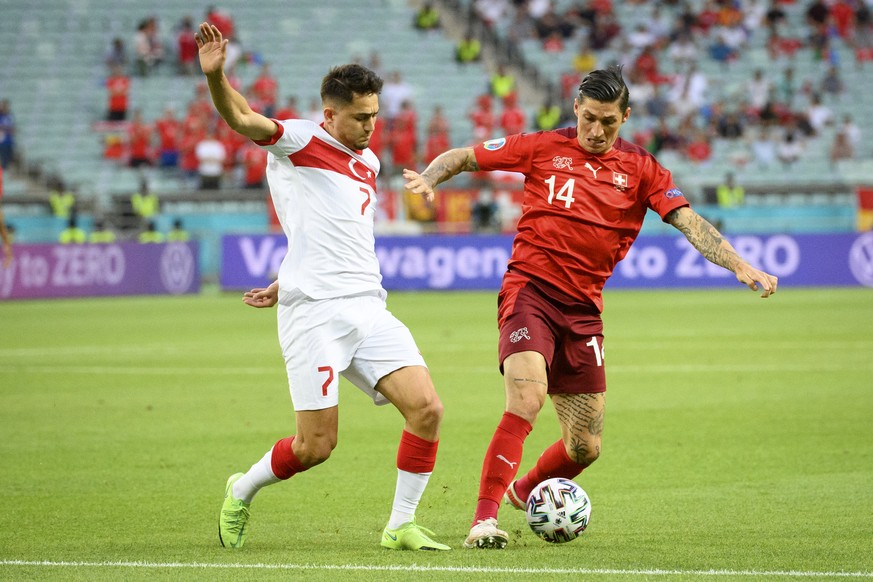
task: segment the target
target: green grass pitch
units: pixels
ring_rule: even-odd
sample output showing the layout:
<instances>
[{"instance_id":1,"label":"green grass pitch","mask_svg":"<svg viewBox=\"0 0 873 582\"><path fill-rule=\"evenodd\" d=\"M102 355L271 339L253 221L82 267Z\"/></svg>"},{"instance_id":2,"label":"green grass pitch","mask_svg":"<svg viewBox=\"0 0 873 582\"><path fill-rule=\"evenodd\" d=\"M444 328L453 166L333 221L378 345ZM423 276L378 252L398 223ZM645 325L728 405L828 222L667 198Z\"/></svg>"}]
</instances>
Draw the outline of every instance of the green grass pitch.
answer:
<instances>
[{"instance_id":1,"label":"green grass pitch","mask_svg":"<svg viewBox=\"0 0 873 582\"><path fill-rule=\"evenodd\" d=\"M0 579L115 580L410 580L536 580L544 577L595 580L803 579L848 572L855 579L873 577L873 295L870 289L784 289L767 301L739 287L728 291L607 292L605 315L608 400L602 458L577 479L593 499L592 525L580 539L566 545L548 545L530 534L521 513L503 509L500 522L513 536L503 553L462 549L475 501L482 455L503 408L502 383L496 368L496 293L391 293L388 307L412 329L446 407L438 462L417 517L455 550L448 553L388 552L377 545L393 496L396 448L403 421L392 407L376 407L346 382L341 389L339 446L326 464L262 492L253 504L250 537L243 551L226 551L217 544L217 515L228 474L249 468L276 440L293 432L293 416L275 331L275 312L244 307L238 295L208 291L197 297L121 298L0 303ZM559 433L548 402L526 445L522 472Z\"/></svg>"}]
</instances>

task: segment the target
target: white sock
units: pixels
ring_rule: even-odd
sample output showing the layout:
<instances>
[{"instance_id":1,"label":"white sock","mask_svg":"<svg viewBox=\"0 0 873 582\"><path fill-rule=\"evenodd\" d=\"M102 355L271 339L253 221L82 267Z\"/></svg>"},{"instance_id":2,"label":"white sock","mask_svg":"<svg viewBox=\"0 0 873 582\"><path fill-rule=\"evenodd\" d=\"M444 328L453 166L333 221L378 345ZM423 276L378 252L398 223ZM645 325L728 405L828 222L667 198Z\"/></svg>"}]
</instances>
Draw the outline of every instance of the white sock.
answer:
<instances>
[{"instance_id":1,"label":"white sock","mask_svg":"<svg viewBox=\"0 0 873 582\"><path fill-rule=\"evenodd\" d=\"M398 469L398 475L394 500L388 525L388 529L395 529L413 519L417 507L428 482L431 473L411 473Z\"/></svg>"},{"instance_id":2,"label":"white sock","mask_svg":"<svg viewBox=\"0 0 873 582\"><path fill-rule=\"evenodd\" d=\"M264 487L280 481L273 473L271 463L272 453L272 449L251 467L247 473L233 484L232 489L233 497L241 500L250 503L257 492Z\"/></svg>"}]
</instances>

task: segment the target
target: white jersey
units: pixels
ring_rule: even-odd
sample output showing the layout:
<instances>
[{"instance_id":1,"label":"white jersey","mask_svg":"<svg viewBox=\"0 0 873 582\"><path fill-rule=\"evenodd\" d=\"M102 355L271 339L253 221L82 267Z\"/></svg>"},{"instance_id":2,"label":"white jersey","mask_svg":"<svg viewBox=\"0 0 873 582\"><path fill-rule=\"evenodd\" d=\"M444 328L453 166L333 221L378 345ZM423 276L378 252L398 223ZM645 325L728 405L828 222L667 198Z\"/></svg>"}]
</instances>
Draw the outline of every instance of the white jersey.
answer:
<instances>
[{"instance_id":1,"label":"white jersey","mask_svg":"<svg viewBox=\"0 0 873 582\"><path fill-rule=\"evenodd\" d=\"M278 279L282 295L296 289L314 299L324 299L382 290L379 266L375 251L374 223L376 196L376 176L381 168L378 159L371 150L356 151L347 148L327 133L324 128L310 120L297 120L276 121L279 130L270 139L254 142L268 151L267 177L276 212L288 240L288 251L281 264Z\"/></svg>"}]
</instances>

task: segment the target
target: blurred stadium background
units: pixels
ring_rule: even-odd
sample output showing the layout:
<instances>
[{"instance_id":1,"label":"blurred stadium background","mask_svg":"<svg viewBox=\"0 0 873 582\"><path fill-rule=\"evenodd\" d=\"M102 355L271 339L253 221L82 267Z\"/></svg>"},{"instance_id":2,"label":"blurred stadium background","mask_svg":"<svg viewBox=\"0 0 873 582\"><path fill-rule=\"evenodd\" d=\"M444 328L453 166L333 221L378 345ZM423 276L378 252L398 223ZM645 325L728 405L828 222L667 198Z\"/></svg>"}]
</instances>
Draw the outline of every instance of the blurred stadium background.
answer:
<instances>
[{"instance_id":1,"label":"blurred stadium background","mask_svg":"<svg viewBox=\"0 0 873 582\"><path fill-rule=\"evenodd\" d=\"M300 115L306 115L324 73L332 65L354 60L377 65L386 79L399 72L417 117L415 165L425 167L429 122L436 105L445 111L451 146L469 145L479 139L470 116L501 66L516 79L515 92L526 118L525 131L536 131L539 108L550 102L562 105L561 124L571 123L572 90L587 68L624 63L634 112L622 135L653 150L699 210L729 233L774 233L850 232L867 227L866 201L873 178L873 77L870 73L870 16L865 2L828 2L823 25L815 25L812 1L573 1L448 0L431 3L439 15L440 28L424 31L414 25L424 3L412 0L256 2L225 0L213 7L232 20L241 55L232 73L246 94L267 63L278 85L278 107L293 97ZM200 245L202 274L207 280L216 278L221 236L226 233L266 233L272 229L266 188L244 188L242 148L227 160L221 190L199 191L195 177L175 167L158 167L159 137L153 126L147 154L152 164L130 167L130 120L136 110L149 127L170 107L183 124L203 79L198 72L182 75L177 68L179 24L187 17L197 26L212 6L164 1L5 0L0 27L0 100L7 99L15 124L15 151L4 178L4 208L18 244L55 242L67 221L52 214L50 194L69 190L75 196L80 226L88 232L101 220L123 240L135 240L145 221L132 215L131 195L148 190L160 199L160 212L152 218L162 232L178 217ZM390 132L383 128L380 233L465 232L476 229L473 206L486 189L497 203L496 231L513 232L521 186L511 176L453 181L454 192L429 209L402 195L393 165ZM130 84L127 121L107 123L107 56L116 37L125 43ZM137 65L136 30L151 17L156 22L154 41L163 52L163 62L143 76ZM716 191L730 173L746 193L742 204L731 209L717 203ZM464 65L455 61L456 46L468 34L482 43L481 59ZM781 140L790 133L801 145L793 162L781 162ZM492 96L495 121L490 137L499 136L503 100ZM853 143L849 153L831 154L841 134ZM669 231L654 218L645 222L644 234ZM755 70L763 70L764 83L755 86ZM823 107L812 108L817 95Z\"/></svg>"}]
</instances>

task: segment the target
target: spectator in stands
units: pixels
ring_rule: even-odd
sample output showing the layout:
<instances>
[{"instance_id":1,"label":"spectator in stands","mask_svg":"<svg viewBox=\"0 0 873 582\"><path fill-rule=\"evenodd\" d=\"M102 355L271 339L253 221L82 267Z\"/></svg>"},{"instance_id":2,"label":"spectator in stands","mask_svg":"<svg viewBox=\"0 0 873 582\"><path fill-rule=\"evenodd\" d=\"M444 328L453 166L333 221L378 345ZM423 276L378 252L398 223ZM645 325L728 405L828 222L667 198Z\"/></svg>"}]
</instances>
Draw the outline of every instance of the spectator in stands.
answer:
<instances>
[{"instance_id":1,"label":"spectator in stands","mask_svg":"<svg viewBox=\"0 0 873 582\"><path fill-rule=\"evenodd\" d=\"M670 91L669 98L672 104L674 112L681 112L698 111L706 102L705 96L708 85L708 81L705 75L699 71L696 64L691 64L686 72L675 76Z\"/></svg>"},{"instance_id":2,"label":"spectator in stands","mask_svg":"<svg viewBox=\"0 0 873 582\"><path fill-rule=\"evenodd\" d=\"M492 27L497 23L502 21L507 17L509 8L507 0L473 0L472 7L476 14L484 25L488 27Z\"/></svg>"},{"instance_id":3,"label":"spectator in stands","mask_svg":"<svg viewBox=\"0 0 873 582\"><path fill-rule=\"evenodd\" d=\"M830 108L822 102L821 96L815 92L811 97L809 106L806 111L806 118L814 133L819 134L827 126L833 124L833 114Z\"/></svg>"},{"instance_id":4,"label":"spectator in stands","mask_svg":"<svg viewBox=\"0 0 873 582\"><path fill-rule=\"evenodd\" d=\"M189 76L199 72L198 53L198 49L194 38L195 32L191 16L184 16L177 27L176 34L177 68L179 74Z\"/></svg>"},{"instance_id":5,"label":"spectator in stands","mask_svg":"<svg viewBox=\"0 0 873 582\"><path fill-rule=\"evenodd\" d=\"M160 202L158 196L150 190L147 179L142 178L139 185L139 189L131 195L130 202L133 214L139 218L141 223L145 222L157 216L160 212Z\"/></svg>"},{"instance_id":6,"label":"spectator in stands","mask_svg":"<svg viewBox=\"0 0 873 582\"><path fill-rule=\"evenodd\" d=\"M269 64L262 64L259 76L254 80L250 88L251 99L250 104L254 110L268 117L272 118L275 112L278 96L278 83L275 78L271 73Z\"/></svg>"},{"instance_id":7,"label":"spectator in stands","mask_svg":"<svg viewBox=\"0 0 873 582\"><path fill-rule=\"evenodd\" d=\"M829 157L831 164L835 166L838 161L845 160L849 160L855 158L855 150L848 136L844 131L836 131L830 150Z\"/></svg>"},{"instance_id":8,"label":"spectator in stands","mask_svg":"<svg viewBox=\"0 0 873 582\"><path fill-rule=\"evenodd\" d=\"M726 33L720 30L715 36L715 40L709 47L709 54L712 59L723 64L736 60L737 56L737 51L728 41Z\"/></svg>"},{"instance_id":9,"label":"spectator in stands","mask_svg":"<svg viewBox=\"0 0 873 582\"><path fill-rule=\"evenodd\" d=\"M419 30L426 31L435 30L439 29L441 25L439 12L432 2L425 2L416 13L413 21L414 27Z\"/></svg>"},{"instance_id":10,"label":"spectator in stands","mask_svg":"<svg viewBox=\"0 0 873 582\"><path fill-rule=\"evenodd\" d=\"M301 115L298 109L297 100L296 96L291 95L287 97L285 105L276 110L275 115L278 120L299 119Z\"/></svg>"},{"instance_id":11,"label":"spectator in stands","mask_svg":"<svg viewBox=\"0 0 873 582\"><path fill-rule=\"evenodd\" d=\"M323 109L320 100L316 98L312 98L310 101L309 106L304 115L304 118L320 124L324 121ZM386 119L387 117L387 111L386 113Z\"/></svg>"},{"instance_id":12,"label":"spectator in stands","mask_svg":"<svg viewBox=\"0 0 873 582\"><path fill-rule=\"evenodd\" d=\"M473 125L473 137L475 141L484 141L488 139L492 136L495 123L494 114L492 108L492 97L488 94L482 94L477 99L474 107L468 115Z\"/></svg>"},{"instance_id":13,"label":"spectator in stands","mask_svg":"<svg viewBox=\"0 0 873 582\"><path fill-rule=\"evenodd\" d=\"M130 78L126 75L121 67L116 65L112 69L110 75L106 81L106 86L108 98L107 107L107 115L106 119L109 121L123 121L127 118L130 84Z\"/></svg>"},{"instance_id":14,"label":"spectator in stands","mask_svg":"<svg viewBox=\"0 0 873 582\"><path fill-rule=\"evenodd\" d=\"M857 124L855 123L851 114L844 114L841 125L838 131L839 131L845 134L849 142L856 151L861 142L861 131Z\"/></svg>"},{"instance_id":15,"label":"spectator in stands","mask_svg":"<svg viewBox=\"0 0 873 582\"><path fill-rule=\"evenodd\" d=\"M726 173L724 182L717 186L716 191L716 195L718 204L721 208L730 209L743 206L745 193L743 186L736 184L733 172Z\"/></svg>"},{"instance_id":16,"label":"spectator in stands","mask_svg":"<svg viewBox=\"0 0 873 582\"><path fill-rule=\"evenodd\" d=\"M158 150L158 166L164 168L174 168L178 166L180 142L181 122L176 118L174 110L169 106L164 110L164 115L155 122L155 128L157 132L159 141Z\"/></svg>"},{"instance_id":17,"label":"spectator in stands","mask_svg":"<svg viewBox=\"0 0 873 582\"><path fill-rule=\"evenodd\" d=\"M777 156L785 168L789 168L800 159L803 154L803 145L796 131L790 130L785 132L782 139L777 146Z\"/></svg>"},{"instance_id":18,"label":"spectator in stands","mask_svg":"<svg viewBox=\"0 0 873 582\"><path fill-rule=\"evenodd\" d=\"M3 257L2 263L0 265L4 268L9 267L13 259L12 237L6 224L2 206L3 192L3 169L0 165L0 245L2 245Z\"/></svg>"},{"instance_id":19,"label":"spectator in stands","mask_svg":"<svg viewBox=\"0 0 873 582\"><path fill-rule=\"evenodd\" d=\"M134 36L134 47L136 62L136 71L139 76L147 76L156 70L163 60L163 46L159 37L157 19L153 16L140 21Z\"/></svg>"},{"instance_id":20,"label":"spectator in stands","mask_svg":"<svg viewBox=\"0 0 873 582\"><path fill-rule=\"evenodd\" d=\"M128 166L135 168L143 166L150 166L153 164L152 153L152 129L150 125L144 121L140 111L136 109L128 129Z\"/></svg>"},{"instance_id":21,"label":"spectator in stands","mask_svg":"<svg viewBox=\"0 0 873 582\"><path fill-rule=\"evenodd\" d=\"M114 231L107 228L105 221L101 219L97 219L94 223L94 229L88 236L88 242L92 244L110 244L116 242L116 235Z\"/></svg>"},{"instance_id":22,"label":"spectator in stands","mask_svg":"<svg viewBox=\"0 0 873 582\"><path fill-rule=\"evenodd\" d=\"M797 87L793 67L788 66L784 70L780 80L775 87L775 101L789 109L793 108L795 98L797 91Z\"/></svg>"},{"instance_id":23,"label":"spectator in stands","mask_svg":"<svg viewBox=\"0 0 873 582\"><path fill-rule=\"evenodd\" d=\"M54 217L67 221L72 215L76 213L76 199L74 193L66 187L65 183L59 179L53 179L49 195L49 203Z\"/></svg>"},{"instance_id":24,"label":"spectator in stands","mask_svg":"<svg viewBox=\"0 0 873 582\"><path fill-rule=\"evenodd\" d=\"M399 174L405 168L411 168L416 166L418 160L417 113L410 100L404 100L399 113L395 117L390 130L390 143L392 158L392 174Z\"/></svg>"},{"instance_id":25,"label":"spectator in stands","mask_svg":"<svg viewBox=\"0 0 873 582\"><path fill-rule=\"evenodd\" d=\"M779 28L787 22L787 16L785 11L782 7L780 0L770 0L770 4L766 12L764 21L768 29L771 34L778 34Z\"/></svg>"},{"instance_id":26,"label":"spectator in stands","mask_svg":"<svg viewBox=\"0 0 873 582\"><path fill-rule=\"evenodd\" d=\"M199 163L196 154L196 145L205 138L206 132L206 125L201 117L189 114L183 122L183 130L179 144L179 167L182 173L183 178L189 188L193 188L198 182L198 169Z\"/></svg>"},{"instance_id":27,"label":"spectator in stands","mask_svg":"<svg viewBox=\"0 0 873 582\"><path fill-rule=\"evenodd\" d=\"M560 106L556 105L552 99L548 98L545 102L543 102L535 114L536 129L540 131L547 131L557 128L561 120L561 110Z\"/></svg>"},{"instance_id":28,"label":"spectator in stands","mask_svg":"<svg viewBox=\"0 0 873 582\"><path fill-rule=\"evenodd\" d=\"M427 126L427 138L425 146L424 162L429 163L437 156L451 147L450 136L450 124L443 112L442 106L435 105Z\"/></svg>"},{"instance_id":29,"label":"spectator in stands","mask_svg":"<svg viewBox=\"0 0 873 582\"><path fill-rule=\"evenodd\" d=\"M574 56L572 63L574 71L580 75L584 75L597 67L597 55L591 48L590 43L587 36L583 36L580 40L577 52ZM579 85L578 82L574 84Z\"/></svg>"},{"instance_id":30,"label":"spectator in stands","mask_svg":"<svg viewBox=\"0 0 873 582\"><path fill-rule=\"evenodd\" d=\"M126 46L123 39L119 37L115 37L112 41L110 46L104 59L104 61L109 71L112 71L114 67L119 67L125 71L129 63Z\"/></svg>"},{"instance_id":31,"label":"spectator in stands","mask_svg":"<svg viewBox=\"0 0 873 582\"><path fill-rule=\"evenodd\" d=\"M652 135L652 141L646 145L646 149L655 155L663 151L677 151L681 150L684 144L682 137L671 129L665 118L658 119L658 124Z\"/></svg>"},{"instance_id":32,"label":"spectator in stands","mask_svg":"<svg viewBox=\"0 0 873 582\"><path fill-rule=\"evenodd\" d=\"M767 169L771 168L776 164L777 158L777 145L773 138L772 129L765 125L757 129L758 135L751 139L751 146L752 158L760 169Z\"/></svg>"},{"instance_id":33,"label":"spectator in stands","mask_svg":"<svg viewBox=\"0 0 873 582\"><path fill-rule=\"evenodd\" d=\"M8 99L2 99L0 102L0 168L8 169L15 156L15 140L16 126L14 117L11 111L10 103Z\"/></svg>"},{"instance_id":34,"label":"spectator in stands","mask_svg":"<svg viewBox=\"0 0 873 582\"><path fill-rule=\"evenodd\" d=\"M66 228L59 233L58 242L61 244L83 244L87 242L87 235L85 231L78 226L77 214L74 211L69 217Z\"/></svg>"},{"instance_id":35,"label":"spectator in stands","mask_svg":"<svg viewBox=\"0 0 873 582\"><path fill-rule=\"evenodd\" d=\"M644 110L647 115L656 118L661 118L666 116L669 114L671 105L661 85L653 85L653 91L649 99L644 103Z\"/></svg>"},{"instance_id":36,"label":"spectator in stands","mask_svg":"<svg viewBox=\"0 0 873 582\"><path fill-rule=\"evenodd\" d=\"M491 95L498 99L502 99L516 90L516 80L514 75L503 64L499 64L496 71L491 77L489 83L489 87Z\"/></svg>"},{"instance_id":37,"label":"spectator in stands","mask_svg":"<svg viewBox=\"0 0 873 582\"><path fill-rule=\"evenodd\" d=\"M175 218L173 221L172 226L166 237L167 242L188 242L190 239L190 234L184 227L183 221L179 218Z\"/></svg>"},{"instance_id":38,"label":"spectator in stands","mask_svg":"<svg viewBox=\"0 0 873 582\"><path fill-rule=\"evenodd\" d=\"M235 23L232 17L228 12L213 5L208 7L206 11L205 20L216 26L228 42L226 52L225 71L230 72L235 71L235 66L243 54L243 49L238 37L236 34Z\"/></svg>"},{"instance_id":39,"label":"spectator in stands","mask_svg":"<svg viewBox=\"0 0 873 582\"><path fill-rule=\"evenodd\" d=\"M241 151L250 141L240 134L232 130L222 118L216 125L215 137L224 146L225 150L224 170L226 175L231 173L241 157Z\"/></svg>"},{"instance_id":40,"label":"spectator in stands","mask_svg":"<svg viewBox=\"0 0 873 582\"><path fill-rule=\"evenodd\" d=\"M498 205L495 200L493 192L490 188L484 187L480 189L477 197L471 208L471 222L472 230L478 233L499 232L501 224Z\"/></svg>"},{"instance_id":41,"label":"spectator in stands","mask_svg":"<svg viewBox=\"0 0 873 582\"><path fill-rule=\"evenodd\" d=\"M726 139L738 139L743 136L744 128L744 124L742 119L740 113L733 110L723 112L716 121L716 127L719 136Z\"/></svg>"},{"instance_id":42,"label":"spectator in stands","mask_svg":"<svg viewBox=\"0 0 873 582\"><path fill-rule=\"evenodd\" d=\"M145 230L139 233L138 238L138 242L142 244L153 244L165 242L165 237L162 233L158 231L155 221L151 220L148 222Z\"/></svg>"},{"instance_id":43,"label":"spectator in stands","mask_svg":"<svg viewBox=\"0 0 873 582\"><path fill-rule=\"evenodd\" d=\"M754 71L752 78L746 82L745 93L747 97L749 106L756 116L762 110L769 100L771 92L773 88L771 82L762 69L758 68Z\"/></svg>"},{"instance_id":44,"label":"spectator in stands","mask_svg":"<svg viewBox=\"0 0 873 582\"><path fill-rule=\"evenodd\" d=\"M694 163L700 165L710 161L712 154L712 147L711 142L707 134L704 130L697 130L692 133L692 137L689 142L685 145L685 154L688 159Z\"/></svg>"},{"instance_id":45,"label":"spectator in stands","mask_svg":"<svg viewBox=\"0 0 873 582\"><path fill-rule=\"evenodd\" d=\"M265 188L266 173L267 153L264 149L249 141L240 151L243 173L243 187L246 189L261 189Z\"/></svg>"},{"instance_id":46,"label":"spectator in stands","mask_svg":"<svg viewBox=\"0 0 873 582\"><path fill-rule=\"evenodd\" d=\"M225 146L217 139L214 131L207 131L205 138L198 143L195 149L195 154L198 161L198 173L200 180L200 190L214 190L221 188L221 182L224 171L224 163L227 157L227 152Z\"/></svg>"},{"instance_id":47,"label":"spectator in stands","mask_svg":"<svg viewBox=\"0 0 873 582\"><path fill-rule=\"evenodd\" d=\"M506 32L507 40L509 45L514 47L526 40L535 37L536 33L534 22L524 7L516 7L513 15Z\"/></svg>"},{"instance_id":48,"label":"spectator in stands","mask_svg":"<svg viewBox=\"0 0 873 582\"><path fill-rule=\"evenodd\" d=\"M459 42L455 50L455 60L460 64L465 64L481 61L481 42L474 36L473 31L469 30Z\"/></svg>"},{"instance_id":49,"label":"spectator in stands","mask_svg":"<svg viewBox=\"0 0 873 582\"><path fill-rule=\"evenodd\" d=\"M527 128L527 117L523 108L519 105L517 94L512 93L503 98L503 110L500 117L500 125L505 135L511 135L524 132Z\"/></svg>"},{"instance_id":50,"label":"spectator in stands","mask_svg":"<svg viewBox=\"0 0 873 582\"><path fill-rule=\"evenodd\" d=\"M382 107L380 111L380 116L386 120L388 129L391 130L392 123L394 119L399 113L403 102L408 100L411 101L413 97L413 89L403 78L399 70L394 70L389 75L383 86L382 92L380 96L380 102ZM322 108L319 103L319 110Z\"/></svg>"},{"instance_id":51,"label":"spectator in stands","mask_svg":"<svg viewBox=\"0 0 873 582\"><path fill-rule=\"evenodd\" d=\"M691 63L695 62L700 59L700 50L696 43L692 34L686 31L680 31L674 41L670 43L666 50L666 56L674 65L678 70L687 69Z\"/></svg>"},{"instance_id":52,"label":"spectator in stands","mask_svg":"<svg viewBox=\"0 0 873 582\"><path fill-rule=\"evenodd\" d=\"M564 40L560 32L554 31L542 42L542 48L544 52L554 54L563 52L564 48Z\"/></svg>"},{"instance_id":53,"label":"spectator in stands","mask_svg":"<svg viewBox=\"0 0 873 582\"><path fill-rule=\"evenodd\" d=\"M821 92L835 96L839 96L845 91L845 85L841 77L839 68L834 65L828 66L828 68L821 82Z\"/></svg>"}]
</instances>

